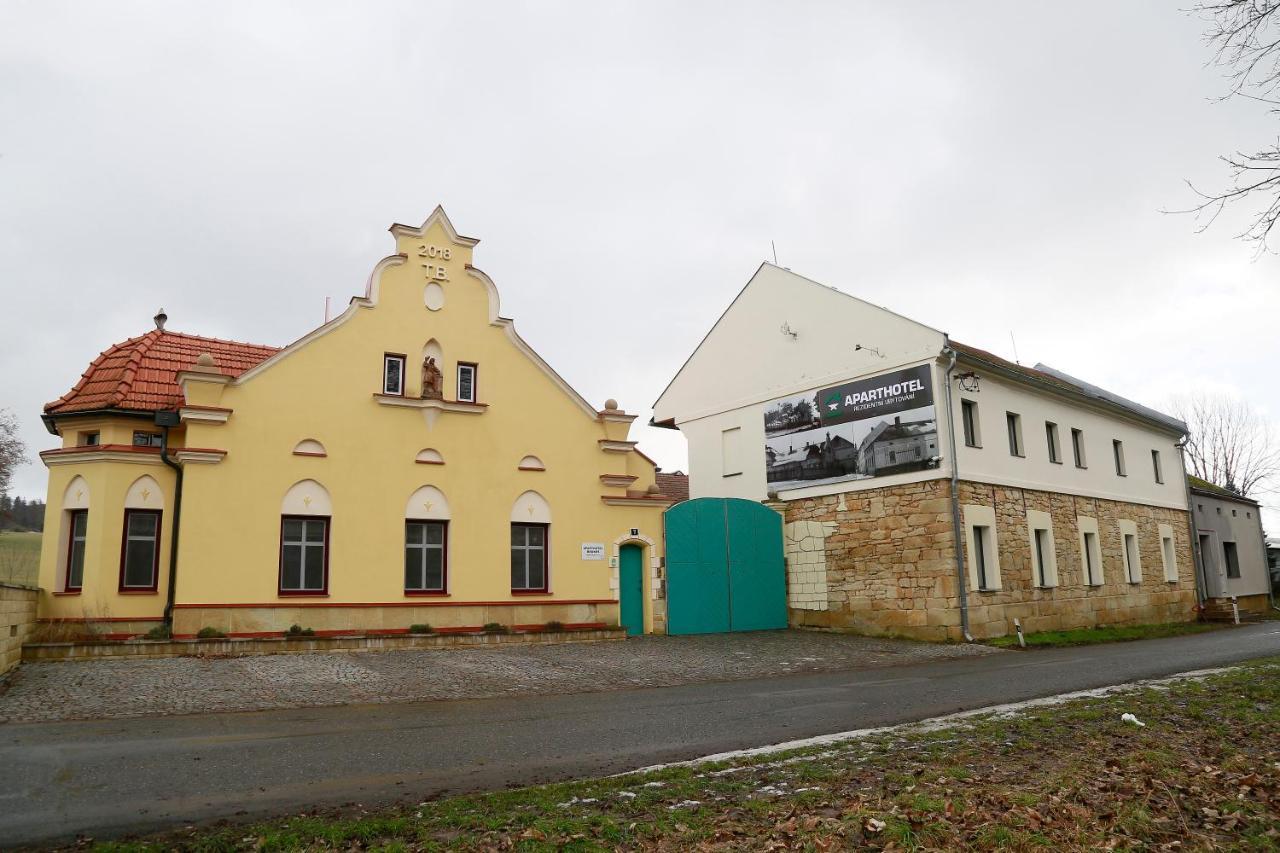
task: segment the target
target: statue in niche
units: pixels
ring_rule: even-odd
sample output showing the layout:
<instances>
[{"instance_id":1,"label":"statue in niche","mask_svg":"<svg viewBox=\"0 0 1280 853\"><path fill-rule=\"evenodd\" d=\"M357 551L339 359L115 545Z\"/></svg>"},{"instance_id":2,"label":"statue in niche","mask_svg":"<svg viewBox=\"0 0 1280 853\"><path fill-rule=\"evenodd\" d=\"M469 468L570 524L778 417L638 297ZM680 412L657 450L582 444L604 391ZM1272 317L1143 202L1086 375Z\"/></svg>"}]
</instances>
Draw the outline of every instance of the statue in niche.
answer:
<instances>
[{"instance_id":1,"label":"statue in niche","mask_svg":"<svg viewBox=\"0 0 1280 853\"><path fill-rule=\"evenodd\" d=\"M428 356L424 361L422 371L422 386L421 399L443 399L443 373L436 364L434 357Z\"/></svg>"}]
</instances>

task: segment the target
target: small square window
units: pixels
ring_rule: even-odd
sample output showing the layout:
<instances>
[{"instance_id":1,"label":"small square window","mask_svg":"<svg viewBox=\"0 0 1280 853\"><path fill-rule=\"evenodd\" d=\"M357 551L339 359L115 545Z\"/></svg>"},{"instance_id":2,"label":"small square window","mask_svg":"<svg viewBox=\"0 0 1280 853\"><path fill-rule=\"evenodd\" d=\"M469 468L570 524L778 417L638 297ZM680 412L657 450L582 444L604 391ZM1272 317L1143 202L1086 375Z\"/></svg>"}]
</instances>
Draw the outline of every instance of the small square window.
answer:
<instances>
[{"instance_id":1,"label":"small square window","mask_svg":"<svg viewBox=\"0 0 1280 853\"><path fill-rule=\"evenodd\" d=\"M79 446L100 446L100 433L96 431L92 432L84 432L79 434L77 442Z\"/></svg>"}]
</instances>

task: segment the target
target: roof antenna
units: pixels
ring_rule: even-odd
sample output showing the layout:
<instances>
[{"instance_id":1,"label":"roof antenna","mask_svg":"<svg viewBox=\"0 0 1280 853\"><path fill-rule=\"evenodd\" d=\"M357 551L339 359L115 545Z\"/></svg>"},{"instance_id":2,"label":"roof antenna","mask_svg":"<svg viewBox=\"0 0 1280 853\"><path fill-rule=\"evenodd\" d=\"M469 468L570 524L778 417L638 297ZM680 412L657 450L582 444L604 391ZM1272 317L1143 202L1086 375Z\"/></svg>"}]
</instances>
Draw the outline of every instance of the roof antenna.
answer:
<instances>
[{"instance_id":1,"label":"roof antenna","mask_svg":"<svg viewBox=\"0 0 1280 853\"><path fill-rule=\"evenodd\" d=\"M776 251L776 245L772 239L771 241L771 245L773 256L773 262L775 266L778 266L778 261Z\"/></svg>"},{"instance_id":2,"label":"roof antenna","mask_svg":"<svg viewBox=\"0 0 1280 853\"><path fill-rule=\"evenodd\" d=\"M157 330L163 331L165 327L168 317L163 308L160 308L157 314L153 318Z\"/></svg>"},{"instance_id":3,"label":"roof antenna","mask_svg":"<svg viewBox=\"0 0 1280 853\"><path fill-rule=\"evenodd\" d=\"M324 323L326 324L330 321L330 296L325 296Z\"/></svg>"},{"instance_id":4,"label":"roof antenna","mask_svg":"<svg viewBox=\"0 0 1280 853\"><path fill-rule=\"evenodd\" d=\"M1015 359L1015 363L1020 364L1020 360L1018 354L1016 343L1012 330L1010 330L1010 337L1013 348Z\"/></svg>"}]
</instances>

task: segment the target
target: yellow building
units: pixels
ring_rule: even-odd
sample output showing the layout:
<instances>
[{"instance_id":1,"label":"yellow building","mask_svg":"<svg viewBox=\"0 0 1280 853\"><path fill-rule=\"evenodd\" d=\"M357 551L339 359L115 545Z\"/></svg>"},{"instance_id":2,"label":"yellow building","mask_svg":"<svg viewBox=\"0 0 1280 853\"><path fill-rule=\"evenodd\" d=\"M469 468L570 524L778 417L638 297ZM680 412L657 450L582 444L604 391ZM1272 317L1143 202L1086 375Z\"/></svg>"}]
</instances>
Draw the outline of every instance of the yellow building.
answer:
<instances>
[{"instance_id":1,"label":"yellow building","mask_svg":"<svg viewBox=\"0 0 1280 853\"><path fill-rule=\"evenodd\" d=\"M659 576L662 510L671 502L656 485L654 464L627 439L632 420L611 400L599 411L584 400L517 335L511 321L500 316L496 285L471 262L476 239L459 236L439 207L421 227L392 226L397 252L376 264L365 290L340 316L283 349L196 337L165 330L162 312L154 330L105 350L68 394L46 407L45 423L63 445L40 455L51 471L40 573L42 620L93 622L115 637L140 634L171 617L174 636L192 635L206 625L236 636L270 636L296 624L322 633L401 631L423 622L440 631L474 629L491 622L511 626L623 624L633 633L663 629Z\"/></svg>"}]
</instances>

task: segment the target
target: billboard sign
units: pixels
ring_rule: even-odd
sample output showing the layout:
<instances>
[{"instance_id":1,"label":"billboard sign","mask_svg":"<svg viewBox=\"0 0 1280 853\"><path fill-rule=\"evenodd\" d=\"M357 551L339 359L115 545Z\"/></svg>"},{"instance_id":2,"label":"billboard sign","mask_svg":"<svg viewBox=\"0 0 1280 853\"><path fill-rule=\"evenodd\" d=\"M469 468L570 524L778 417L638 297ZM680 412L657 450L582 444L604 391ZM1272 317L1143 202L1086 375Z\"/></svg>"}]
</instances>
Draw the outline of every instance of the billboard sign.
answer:
<instances>
[{"instance_id":1,"label":"billboard sign","mask_svg":"<svg viewBox=\"0 0 1280 853\"><path fill-rule=\"evenodd\" d=\"M930 365L920 365L772 401L764 411L766 471L770 487L779 489L863 479L938 467L940 458Z\"/></svg>"}]
</instances>

